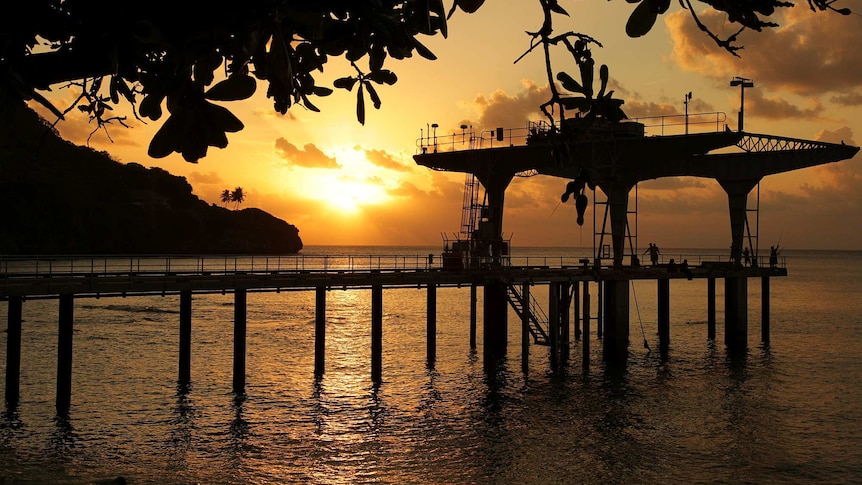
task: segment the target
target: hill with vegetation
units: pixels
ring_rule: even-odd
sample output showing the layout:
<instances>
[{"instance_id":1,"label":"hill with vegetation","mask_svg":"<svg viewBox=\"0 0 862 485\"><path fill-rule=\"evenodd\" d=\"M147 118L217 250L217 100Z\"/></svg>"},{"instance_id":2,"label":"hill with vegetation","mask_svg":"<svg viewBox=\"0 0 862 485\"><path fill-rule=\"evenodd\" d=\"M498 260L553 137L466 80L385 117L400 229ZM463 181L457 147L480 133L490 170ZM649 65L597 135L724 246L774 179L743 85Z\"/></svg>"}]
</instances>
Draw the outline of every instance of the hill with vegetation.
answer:
<instances>
[{"instance_id":1,"label":"hill with vegetation","mask_svg":"<svg viewBox=\"0 0 862 485\"><path fill-rule=\"evenodd\" d=\"M122 164L110 158L108 154L72 144L60 138L52 127L26 106L10 106L8 102L0 108L0 208L0 255L76 254L289 254L298 252L303 246L296 227L259 209L232 210L205 202L193 194L191 185L182 177L173 175L160 168L147 168L137 163Z\"/></svg>"}]
</instances>

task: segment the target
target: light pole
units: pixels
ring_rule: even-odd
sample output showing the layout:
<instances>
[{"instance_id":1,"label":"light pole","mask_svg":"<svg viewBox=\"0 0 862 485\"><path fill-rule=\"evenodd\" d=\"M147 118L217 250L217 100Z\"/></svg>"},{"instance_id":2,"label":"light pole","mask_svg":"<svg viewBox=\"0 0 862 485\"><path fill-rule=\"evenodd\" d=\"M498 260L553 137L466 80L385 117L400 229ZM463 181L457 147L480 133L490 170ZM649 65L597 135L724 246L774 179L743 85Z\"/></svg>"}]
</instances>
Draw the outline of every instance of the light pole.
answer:
<instances>
[{"instance_id":1,"label":"light pole","mask_svg":"<svg viewBox=\"0 0 862 485\"><path fill-rule=\"evenodd\" d=\"M730 87L740 86L740 100L740 107L738 121L738 131L743 131L744 119L744 89L747 88L754 87L754 82L750 79L744 78L737 76L730 81Z\"/></svg>"},{"instance_id":2,"label":"light pole","mask_svg":"<svg viewBox=\"0 0 862 485\"><path fill-rule=\"evenodd\" d=\"M688 113L688 104L692 97L692 93L690 90L685 96L684 102L685 108L685 134L687 135L689 133L688 120L689 122Z\"/></svg>"}]
</instances>

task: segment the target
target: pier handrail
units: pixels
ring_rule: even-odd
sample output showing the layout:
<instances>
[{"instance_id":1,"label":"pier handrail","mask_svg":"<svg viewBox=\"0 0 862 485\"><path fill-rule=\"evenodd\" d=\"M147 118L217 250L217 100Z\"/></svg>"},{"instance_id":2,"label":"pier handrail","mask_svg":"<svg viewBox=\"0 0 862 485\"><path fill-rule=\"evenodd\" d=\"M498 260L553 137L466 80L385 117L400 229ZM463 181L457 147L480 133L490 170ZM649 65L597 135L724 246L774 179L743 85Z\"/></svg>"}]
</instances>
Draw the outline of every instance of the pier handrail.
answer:
<instances>
[{"instance_id":1,"label":"pier handrail","mask_svg":"<svg viewBox=\"0 0 862 485\"><path fill-rule=\"evenodd\" d=\"M513 128L499 128L476 131L464 129L460 133L454 131L446 134L424 133L416 141L417 153L432 153L471 150L526 145L528 139L535 130L550 130L550 125L543 121L528 123L525 127ZM720 132L726 130L726 112L705 112L701 113L649 116L629 119L625 121L643 123L645 136L661 136L684 135L687 131L694 133ZM559 130L559 122L555 127Z\"/></svg>"}]
</instances>

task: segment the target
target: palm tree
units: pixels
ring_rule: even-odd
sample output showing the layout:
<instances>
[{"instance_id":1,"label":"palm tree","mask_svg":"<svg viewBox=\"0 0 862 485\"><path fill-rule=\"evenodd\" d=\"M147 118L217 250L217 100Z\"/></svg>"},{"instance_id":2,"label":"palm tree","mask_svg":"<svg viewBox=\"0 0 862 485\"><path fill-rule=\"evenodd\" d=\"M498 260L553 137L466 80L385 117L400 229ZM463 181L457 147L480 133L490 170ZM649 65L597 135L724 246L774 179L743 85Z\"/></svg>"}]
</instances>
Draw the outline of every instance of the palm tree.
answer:
<instances>
[{"instance_id":1,"label":"palm tree","mask_svg":"<svg viewBox=\"0 0 862 485\"><path fill-rule=\"evenodd\" d=\"M227 206L227 203L231 201L231 192L229 189L225 189L221 194L220 198L221 202Z\"/></svg>"},{"instance_id":2,"label":"palm tree","mask_svg":"<svg viewBox=\"0 0 862 485\"><path fill-rule=\"evenodd\" d=\"M244 201L244 195L242 187L236 187L229 195L230 199L235 205L235 209L238 209L239 205Z\"/></svg>"}]
</instances>

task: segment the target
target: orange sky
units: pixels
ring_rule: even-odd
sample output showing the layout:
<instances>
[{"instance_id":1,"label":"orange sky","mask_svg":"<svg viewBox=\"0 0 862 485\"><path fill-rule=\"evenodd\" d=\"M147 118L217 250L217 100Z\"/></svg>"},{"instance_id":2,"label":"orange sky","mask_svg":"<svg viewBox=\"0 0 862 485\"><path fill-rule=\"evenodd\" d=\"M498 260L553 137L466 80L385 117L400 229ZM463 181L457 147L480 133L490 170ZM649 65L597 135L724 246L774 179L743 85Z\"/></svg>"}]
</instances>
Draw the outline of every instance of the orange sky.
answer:
<instances>
[{"instance_id":1,"label":"orange sky","mask_svg":"<svg viewBox=\"0 0 862 485\"><path fill-rule=\"evenodd\" d=\"M388 62L400 81L379 89L383 104L380 110L369 109L364 127L355 120L355 95L341 90L316 102L321 114L294 107L286 116L276 115L261 83L254 99L227 105L247 126L242 132L230 134L227 149L213 149L197 164L188 164L177 154L155 160L146 155L148 142L159 125L132 122L134 129L112 128L110 142L102 132L91 137L90 147L110 153L116 160L157 166L187 178L200 198L217 203L222 189L242 186L247 196L244 207L259 207L298 226L305 245L442 245L441 234L459 231L464 175L435 172L415 164L416 140L429 123L439 123L438 134L459 133L462 122L478 129L525 126L527 120L540 120L537 107L548 98L547 82L539 52L513 63L530 45L525 31L537 29L542 19L538 1L488 1L475 15L457 14L450 21L448 40L438 36L422 40L439 58L434 62L419 58ZM745 92L746 131L855 144L862 122L862 17L812 13L803 1L779 18L780 28L739 36L744 48L739 59L716 47L675 3L645 38L629 39L623 30L632 5L622 1L560 0L572 17L555 19L555 31L579 31L597 38L605 47L592 49L598 64L608 64L613 85L629 117L682 113L685 92L694 93L688 112L725 111L729 126L735 130L740 92L727 84L734 75L753 79L756 87ZM857 159L765 178L760 187L760 245L780 240L788 248L862 249L862 166ZM727 247L730 239L726 196L711 179L672 179L641 183L637 194L639 246L653 241L664 247ZM574 205L558 203L566 181L542 176L515 180L507 191L503 233L517 246L592 246L591 211L583 229L575 224ZM58 124L61 136L84 145L92 128L79 116ZM333 59L318 85L351 73L345 60ZM575 64L560 56L553 69L575 72ZM712 25L722 21L721 15L706 11L701 18ZM54 91L55 99L72 100L74 93Z\"/></svg>"}]
</instances>

